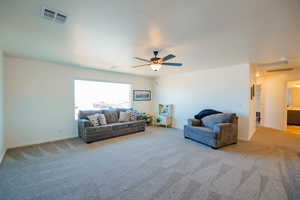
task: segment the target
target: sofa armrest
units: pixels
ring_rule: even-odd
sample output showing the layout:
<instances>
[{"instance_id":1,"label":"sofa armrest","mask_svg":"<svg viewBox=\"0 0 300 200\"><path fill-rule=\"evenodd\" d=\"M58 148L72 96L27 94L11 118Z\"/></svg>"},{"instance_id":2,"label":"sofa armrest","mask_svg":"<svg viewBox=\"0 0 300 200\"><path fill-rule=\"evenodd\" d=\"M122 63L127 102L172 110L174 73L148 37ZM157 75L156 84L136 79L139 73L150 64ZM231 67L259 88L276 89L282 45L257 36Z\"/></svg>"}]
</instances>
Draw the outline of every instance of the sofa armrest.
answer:
<instances>
[{"instance_id":1,"label":"sofa armrest","mask_svg":"<svg viewBox=\"0 0 300 200\"><path fill-rule=\"evenodd\" d=\"M78 123L83 126L86 127L92 127L93 126L89 120L85 119L78 119Z\"/></svg>"},{"instance_id":2,"label":"sofa armrest","mask_svg":"<svg viewBox=\"0 0 300 200\"><path fill-rule=\"evenodd\" d=\"M221 132L225 130L226 129L231 129L232 127L232 123L218 123L220 124L216 124L213 129L214 132Z\"/></svg>"},{"instance_id":3,"label":"sofa armrest","mask_svg":"<svg viewBox=\"0 0 300 200\"><path fill-rule=\"evenodd\" d=\"M83 135L85 130L83 130L87 127L91 127L93 126L90 122L89 120L85 119L78 119L78 133L79 137L83 137L81 136Z\"/></svg>"},{"instance_id":4,"label":"sofa armrest","mask_svg":"<svg viewBox=\"0 0 300 200\"><path fill-rule=\"evenodd\" d=\"M220 124L216 124L213 129L214 132L217 133L217 139L220 144L224 144L237 143L237 127L235 123L218 123Z\"/></svg>"},{"instance_id":5,"label":"sofa armrest","mask_svg":"<svg viewBox=\"0 0 300 200\"><path fill-rule=\"evenodd\" d=\"M188 119L188 125L191 126L201 126L201 121L197 119Z\"/></svg>"}]
</instances>

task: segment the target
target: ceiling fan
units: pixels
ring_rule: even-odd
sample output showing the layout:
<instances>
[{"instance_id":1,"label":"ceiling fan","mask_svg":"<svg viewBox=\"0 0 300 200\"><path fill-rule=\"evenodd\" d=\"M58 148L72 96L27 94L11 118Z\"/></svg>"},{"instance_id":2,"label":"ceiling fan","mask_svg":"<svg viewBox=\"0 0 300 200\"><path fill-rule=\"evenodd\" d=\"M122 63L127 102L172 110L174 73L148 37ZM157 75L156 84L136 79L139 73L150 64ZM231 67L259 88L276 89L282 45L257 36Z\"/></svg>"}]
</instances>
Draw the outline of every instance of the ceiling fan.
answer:
<instances>
[{"instance_id":1,"label":"ceiling fan","mask_svg":"<svg viewBox=\"0 0 300 200\"><path fill-rule=\"evenodd\" d=\"M140 58L138 57L133 57L136 59L142 61L147 62L146 64L134 66L131 68L136 68L140 67L149 66L151 67L153 71L159 71L162 65L168 66L179 67L180 67L184 64L180 63L176 63L164 62L177 57L174 55L170 54L162 58L157 57L158 55L158 51L153 51L154 55L154 57L149 59Z\"/></svg>"}]
</instances>

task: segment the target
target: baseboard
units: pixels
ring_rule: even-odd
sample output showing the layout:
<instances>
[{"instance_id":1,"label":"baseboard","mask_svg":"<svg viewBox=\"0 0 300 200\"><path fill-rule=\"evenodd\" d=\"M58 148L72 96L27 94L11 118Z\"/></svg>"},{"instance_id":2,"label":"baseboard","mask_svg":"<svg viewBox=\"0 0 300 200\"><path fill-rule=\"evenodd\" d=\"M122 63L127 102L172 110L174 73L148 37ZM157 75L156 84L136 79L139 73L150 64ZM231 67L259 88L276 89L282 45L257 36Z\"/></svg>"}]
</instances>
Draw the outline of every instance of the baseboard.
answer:
<instances>
[{"instance_id":1,"label":"baseboard","mask_svg":"<svg viewBox=\"0 0 300 200\"><path fill-rule=\"evenodd\" d=\"M79 136L65 136L63 137L59 137L51 139L43 140L36 141L28 143L21 144L15 145L9 145L7 149L12 149L16 148L25 147L29 146L42 144L46 143L59 141L64 140L70 139L78 137Z\"/></svg>"},{"instance_id":2,"label":"baseboard","mask_svg":"<svg viewBox=\"0 0 300 200\"><path fill-rule=\"evenodd\" d=\"M238 137L238 140L243 141L249 142L248 141L250 140L248 138L240 137Z\"/></svg>"},{"instance_id":3,"label":"baseboard","mask_svg":"<svg viewBox=\"0 0 300 200\"><path fill-rule=\"evenodd\" d=\"M0 158L0 164L1 164L4 158L6 151L6 149L1 153Z\"/></svg>"},{"instance_id":4,"label":"baseboard","mask_svg":"<svg viewBox=\"0 0 300 200\"><path fill-rule=\"evenodd\" d=\"M248 141L250 141L254 135L256 131L256 129L252 131L252 134L251 132L248 138Z\"/></svg>"}]
</instances>

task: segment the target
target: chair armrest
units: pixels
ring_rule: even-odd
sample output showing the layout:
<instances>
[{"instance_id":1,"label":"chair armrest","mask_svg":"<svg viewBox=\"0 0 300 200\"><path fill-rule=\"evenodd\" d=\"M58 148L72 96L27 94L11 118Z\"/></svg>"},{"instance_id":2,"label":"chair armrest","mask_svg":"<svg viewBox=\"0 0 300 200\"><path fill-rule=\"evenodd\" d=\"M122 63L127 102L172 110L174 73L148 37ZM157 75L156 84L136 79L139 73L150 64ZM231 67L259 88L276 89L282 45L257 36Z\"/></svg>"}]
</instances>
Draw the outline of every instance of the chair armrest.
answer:
<instances>
[{"instance_id":1,"label":"chair armrest","mask_svg":"<svg viewBox=\"0 0 300 200\"><path fill-rule=\"evenodd\" d=\"M226 129L231 129L232 127L232 123L218 123L220 124L216 124L213 129L214 132L221 132L225 130Z\"/></svg>"},{"instance_id":2,"label":"chair armrest","mask_svg":"<svg viewBox=\"0 0 300 200\"><path fill-rule=\"evenodd\" d=\"M216 124L213 129L214 132L217 133L217 138L221 145L222 144L233 143L237 143L237 125L233 123L218 123L220 124Z\"/></svg>"},{"instance_id":3,"label":"chair armrest","mask_svg":"<svg viewBox=\"0 0 300 200\"><path fill-rule=\"evenodd\" d=\"M91 127L93 126L90 122L89 120L85 119L78 119L78 133L79 137L83 137L81 136L83 135L85 130L83 130L87 127Z\"/></svg>"},{"instance_id":4,"label":"chair armrest","mask_svg":"<svg viewBox=\"0 0 300 200\"><path fill-rule=\"evenodd\" d=\"M188 119L188 125L191 126L201 126L201 121L197 119Z\"/></svg>"}]
</instances>

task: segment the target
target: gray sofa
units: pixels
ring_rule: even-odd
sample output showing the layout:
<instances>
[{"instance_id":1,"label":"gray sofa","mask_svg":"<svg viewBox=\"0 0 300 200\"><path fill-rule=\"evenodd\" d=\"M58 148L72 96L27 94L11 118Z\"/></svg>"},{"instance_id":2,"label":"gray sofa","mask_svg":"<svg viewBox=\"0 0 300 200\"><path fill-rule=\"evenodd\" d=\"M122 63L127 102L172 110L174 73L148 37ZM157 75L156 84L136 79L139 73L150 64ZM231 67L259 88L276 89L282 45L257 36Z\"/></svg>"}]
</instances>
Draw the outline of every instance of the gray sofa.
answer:
<instances>
[{"instance_id":1,"label":"gray sofa","mask_svg":"<svg viewBox=\"0 0 300 200\"><path fill-rule=\"evenodd\" d=\"M228 145L232 144L236 144L238 140L238 118L235 114L231 113L226 113L228 119L226 123L220 123L220 114L212 115L206 118L208 119L203 118L202 121L195 119L188 119L188 125L184 125L184 136L185 138L194 140L207 145L215 149ZM201 122L206 119L205 123Z\"/></svg>"},{"instance_id":2,"label":"gray sofa","mask_svg":"<svg viewBox=\"0 0 300 200\"><path fill-rule=\"evenodd\" d=\"M87 144L92 142L110 138L129 134L144 131L145 129L145 120L140 120L124 122L117 122L116 117L112 117L112 115L117 115L119 120L119 115L120 111L125 111L129 109L115 109L113 110L101 110L79 111L78 118L78 131L79 137L83 139ZM104 114L106 118L108 124L94 127L86 117L97 113Z\"/></svg>"}]
</instances>

